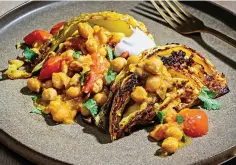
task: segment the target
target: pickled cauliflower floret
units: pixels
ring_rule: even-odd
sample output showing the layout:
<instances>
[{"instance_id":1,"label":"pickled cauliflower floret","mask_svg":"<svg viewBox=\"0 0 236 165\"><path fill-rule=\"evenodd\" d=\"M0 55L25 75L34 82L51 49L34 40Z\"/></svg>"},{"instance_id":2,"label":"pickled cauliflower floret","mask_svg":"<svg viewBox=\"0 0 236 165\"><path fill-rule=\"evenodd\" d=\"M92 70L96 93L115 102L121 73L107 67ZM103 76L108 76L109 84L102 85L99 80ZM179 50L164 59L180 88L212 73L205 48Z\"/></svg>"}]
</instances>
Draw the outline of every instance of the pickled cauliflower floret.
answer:
<instances>
[{"instance_id":1,"label":"pickled cauliflower floret","mask_svg":"<svg viewBox=\"0 0 236 165\"><path fill-rule=\"evenodd\" d=\"M42 93L42 99L45 101L51 101L56 99L57 95L57 91L53 88L47 88L49 89L45 89Z\"/></svg>"}]
</instances>

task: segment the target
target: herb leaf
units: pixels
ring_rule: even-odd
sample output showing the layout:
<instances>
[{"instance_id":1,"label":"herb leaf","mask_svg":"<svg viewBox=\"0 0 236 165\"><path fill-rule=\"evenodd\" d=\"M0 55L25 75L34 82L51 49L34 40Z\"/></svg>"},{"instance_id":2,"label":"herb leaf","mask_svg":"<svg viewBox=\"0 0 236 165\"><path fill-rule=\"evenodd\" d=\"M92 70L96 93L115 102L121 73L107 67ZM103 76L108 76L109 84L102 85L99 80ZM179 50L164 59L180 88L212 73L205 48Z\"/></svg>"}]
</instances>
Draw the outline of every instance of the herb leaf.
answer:
<instances>
[{"instance_id":1,"label":"herb leaf","mask_svg":"<svg viewBox=\"0 0 236 165\"><path fill-rule=\"evenodd\" d=\"M80 51L76 51L78 52L74 52L72 56L74 59L78 59L82 54L82 52Z\"/></svg>"},{"instance_id":2,"label":"herb leaf","mask_svg":"<svg viewBox=\"0 0 236 165\"><path fill-rule=\"evenodd\" d=\"M98 112L98 107L95 100L94 99L90 99L83 105L87 108L88 108L92 115L93 116L95 116Z\"/></svg>"},{"instance_id":3,"label":"herb leaf","mask_svg":"<svg viewBox=\"0 0 236 165\"><path fill-rule=\"evenodd\" d=\"M214 99L216 95L216 93L215 92L208 89L207 87L203 86L200 93L198 97L203 103L203 107L208 110L216 110L220 109L220 103L218 101Z\"/></svg>"},{"instance_id":4,"label":"herb leaf","mask_svg":"<svg viewBox=\"0 0 236 165\"><path fill-rule=\"evenodd\" d=\"M178 124L180 124L184 122L184 117L182 116L176 116L176 120Z\"/></svg>"},{"instance_id":5,"label":"herb leaf","mask_svg":"<svg viewBox=\"0 0 236 165\"><path fill-rule=\"evenodd\" d=\"M187 142L187 136L185 134L181 137L183 138L181 139L184 143Z\"/></svg>"},{"instance_id":6,"label":"herb leaf","mask_svg":"<svg viewBox=\"0 0 236 165\"><path fill-rule=\"evenodd\" d=\"M109 84L113 81L115 80L117 73L112 71L111 67L109 67L108 71L105 75L105 79L108 84Z\"/></svg>"},{"instance_id":7,"label":"herb leaf","mask_svg":"<svg viewBox=\"0 0 236 165\"><path fill-rule=\"evenodd\" d=\"M31 97L32 101L35 101L39 99L39 96L36 95Z\"/></svg>"},{"instance_id":8,"label":"herb leaf","mask_svg":"<svg viewBox=\"0 0 236 165\"><path fill-rule=\"evenodd\" d=\"M157 114L157 116L160 122L160 124L163 124L163 122L165 114L163 111L158 111Z\"/></svg>"},{"instance_id":9,"label":"herb leaf","mask_svg":"<svg viewBox=\"0 0 236 165\"><path fill-rule=\"evenodd\" d=\"M80 76L80 84L83 85L84 83L84 82L86 75L91 71L89 70L87 71Z\"/></svg>"},{"instance_id":10,"label":"herb leaf","mask_svg":"<svg viewBox=\"0 0 236 165\"><path fill-rule=\"evenodd\" d=\"M37 58L35 57L39 56L32 50L27 47L26 47L23 52L23 53L26 58L27 59L31 61L35 59Z\"/></svg>"},{"instance_id":11,"label":"herb leaf","mask_svg":"<svg viewBox=\"0 0 236 165\"><path fill-rule=\"evenodd\" d=\"M33 109L30 113L33 113L42 115L43 114L42 111L38 108Z\"/></svg>"},{"instance_id":12,"label":"herb leaf","mask_svg":"<svg viewBox=\"0 0 236 165\"><path fill-rule=\"evenodd\" d=\"M106 47L108 55L108 57L110 61L113 60L114 55L112 49L108 44Z\"/></svg>"}]
</instances>

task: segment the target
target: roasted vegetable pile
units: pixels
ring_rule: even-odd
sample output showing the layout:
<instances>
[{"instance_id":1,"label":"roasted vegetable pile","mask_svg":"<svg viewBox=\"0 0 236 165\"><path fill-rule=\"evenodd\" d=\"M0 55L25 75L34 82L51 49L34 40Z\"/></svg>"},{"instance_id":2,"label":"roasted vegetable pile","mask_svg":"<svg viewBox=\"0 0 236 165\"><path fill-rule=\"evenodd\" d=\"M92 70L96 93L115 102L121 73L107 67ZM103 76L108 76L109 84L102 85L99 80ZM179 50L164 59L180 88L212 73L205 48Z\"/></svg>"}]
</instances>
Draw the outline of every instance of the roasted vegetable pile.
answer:
<instances>
[{"instance_id":1,"label":"roasted vegetable pile","mask_svg":"<svg viewBox=\"0 0 236 165\"><path fill-rule=\"evenodd\" d=\"M114 55L114 49L125 38L132 36L132 28L138 28L142 34L153 39L143 23L137 21L129 15L124 15L114 12L107 11L98 13L83 14L68 21L58 23L48 32L44 30L36 30L27 35L24 39L24 43L18 43L17 48L23 49L23 56L19 56L16 60L10 60L8 68L3 74L10 79L27 78L27 87L38 95L31 97L36 108L31 112L39 114L50 114L56 123L73 123L76 116L80 114L85 121L93 124L110 134L112 142L132 132L133 127L139 125L151 125L155 126L149 134L151 140L161 142L161 153L165 155L173 153L178 149L190 142L190 137L199 137L208 133L208 119L204 110L190 108L201 104L204 109L211 110L219 110L220 104L214 99L229 92L225 76L218 73L213 65L207 58L190 48L184 45L173 44L151 48L144 51L138 55L131 55L129 51L124 51L120 56Z\"/></svg>"}]
</instances>

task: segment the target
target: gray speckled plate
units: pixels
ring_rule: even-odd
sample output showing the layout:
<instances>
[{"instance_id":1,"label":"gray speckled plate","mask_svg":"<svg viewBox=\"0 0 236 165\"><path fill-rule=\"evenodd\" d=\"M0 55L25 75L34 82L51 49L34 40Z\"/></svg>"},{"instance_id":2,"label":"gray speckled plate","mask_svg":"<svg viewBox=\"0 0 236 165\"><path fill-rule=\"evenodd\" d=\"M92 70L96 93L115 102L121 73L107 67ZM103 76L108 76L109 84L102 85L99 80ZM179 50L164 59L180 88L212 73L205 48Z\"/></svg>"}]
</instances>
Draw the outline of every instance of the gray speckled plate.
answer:
<instances>
[{"instance_id":1,"label":"gray speckled plate","mask_svg":"<svg viewBox=\"0 0 236 165\"><path fill-rule=\"evenodd\" d=\"M195 35L190 38L180 35L166 25L158 18L154 21L138 14L130 9L133 9L139 2L51 2L36 2L29 3L9 13L0 19L0 68L1 70L7 67L7 60L14 58L22 52L14 48L14 45L30 32L36 29L50 29L51 26L60 21L69 19L82 13L108 10L112 10L133 15L136 19L145 23L149 30L154 36L157 44L162 45L168 43L180 43L185 44L205 55L209 58L219 71L224 73L228 79L228 83L231 93L218 99L223 105L221 110L217 111L207 111L209 119L209 132L207 136L194 139L192 144L179 150L171 156L166 158L161 158L154 155L155 151L159 148L156 143L152 143L147 140L147 133L144 129L137 131L126 137L112 143L109 140L109 136L100 132L94 127L79 121L79 124L50 126L42 116L29 113L33 107L31 99L29 95L25 95L26 80L4 81L0 81L1 94L0 95L0 128L2 129L0 135L1 142L27 158L37 163L44 164L61 164L63 161L71 164L160 164L199 164L206 163L213 160L215 164L220 158L235 155L236 133L236 90L235 86L236 82L236 49L208 34ZM215 18L197 9L187 6L188 10L201 19L208 25L225 33L236 39L235 25L235 16L228 12L216 7L214 7L225 14L225 21L220 21L222 17L217 18L217 11ZM207 3L203 2L202 8L206 7ZM234 20L228 20L230 16L234 18ZM209 12L210 8L206 11Z\"/></svg>"}]
</instances>

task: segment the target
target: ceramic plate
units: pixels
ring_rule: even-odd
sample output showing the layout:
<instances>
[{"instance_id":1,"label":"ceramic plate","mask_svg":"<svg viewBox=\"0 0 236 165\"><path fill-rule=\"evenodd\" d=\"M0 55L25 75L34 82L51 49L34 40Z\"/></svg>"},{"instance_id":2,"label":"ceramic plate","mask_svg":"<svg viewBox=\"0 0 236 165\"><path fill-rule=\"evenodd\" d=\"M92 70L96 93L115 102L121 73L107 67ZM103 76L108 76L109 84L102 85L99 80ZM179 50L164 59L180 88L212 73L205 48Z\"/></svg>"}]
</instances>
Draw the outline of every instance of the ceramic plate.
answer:
<instances>
[{"instance_id":1,"label":"ceramic plate","mask_svg":"<svg viewBox=\"0 0 236 165\"><path fill-rule=\"evenodd\" d=\"M0 81L1 94L0 95L0 114L1 141L6 145L30 160L37 163L44 164L61 164L65 163L74 164L118 164L160 164L164 165L173 164L202 164L211 161L217 162L221 157L227 157L231 154L235 154L236 134L236 104L235 100L236 96L236 49L222 41L209 34L186 36L181 35L170 28L156 15L150 16L151 9L146 15L139 15L140 9L134 7L139 6L139 2L97 2L29 2L0 18L0 34L1 38L0 51L0 70L6 68L8 59L13 59L22 52L15 49L14 45L30 32L36 29L50 29L54 24L64 20L67 20L82 13L98 12L106 10L114 10L121 13L126 13L133 16L138 20L142 21L153 35L157 44L162 45L169 43L178 43L185 44L208 57L218 70L227 76L230 93L218 99L222 104L221 110L217 111L207 111L209 119L209 130L208 135L199 138L193 139L192 144L179 150L171 156L164 158L154 156L155 152L159 148L156 143L149 142L147 138L147 131L143 129L133 132L131 135L111 143L109 135L101 133L98 129L93 126L89 125L78 119L78 124L66 125L57 125L53 126L46 122L42 116L29 113L33 107L31 97L26 91L26 80L10 80ZM209 14L210 8L204 12L190 4L192 7L187 5L186 8L197 17L204 21L206 25L223 32L233 38L236 38L235 23L236 16L216 6L214 18ZM225 18L220 17L217 13L221 11ZM205 1L202 6L203 9L207 3Z\"/></svg>"}]
</instances>

